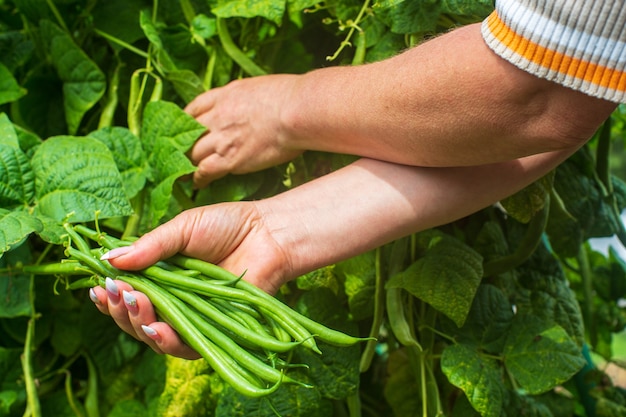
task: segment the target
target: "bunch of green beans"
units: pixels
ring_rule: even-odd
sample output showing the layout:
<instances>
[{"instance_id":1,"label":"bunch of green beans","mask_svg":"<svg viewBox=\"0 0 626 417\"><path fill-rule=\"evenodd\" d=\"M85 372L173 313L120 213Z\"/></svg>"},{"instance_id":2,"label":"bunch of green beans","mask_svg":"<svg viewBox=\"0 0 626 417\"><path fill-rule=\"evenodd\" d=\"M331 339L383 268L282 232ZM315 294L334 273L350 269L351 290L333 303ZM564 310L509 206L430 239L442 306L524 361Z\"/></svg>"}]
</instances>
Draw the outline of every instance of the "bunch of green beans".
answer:
<instances>
[{"instance_id":1,"label":"bunch of green beans","mask_svg":"<svg viewBox=\"0 0 626 417\"><path fill-rule=\"evenodd\" d=\"M133 272L118 270L99 258L107 251L130 243L81 225L64 224L68 237L65 251L67 258L60 263L24 266L22 271L35 274L84 275L68 284L69 290L104 284L106 278L122 280L143 293L151 300L159 317L175 329L186 343L200 354L223 380L245 396L256 397L272 394L282 383L294 383L309 386L288 376L290 354L298 345L321 354L315 339L337 346L350 346L367 339L354 337L327 327L299 313L269 294L218 266L201 260L179 255L139 271ZM97 247L92 247L89 242L94 242Z\"/></svg>"}]
</instances>

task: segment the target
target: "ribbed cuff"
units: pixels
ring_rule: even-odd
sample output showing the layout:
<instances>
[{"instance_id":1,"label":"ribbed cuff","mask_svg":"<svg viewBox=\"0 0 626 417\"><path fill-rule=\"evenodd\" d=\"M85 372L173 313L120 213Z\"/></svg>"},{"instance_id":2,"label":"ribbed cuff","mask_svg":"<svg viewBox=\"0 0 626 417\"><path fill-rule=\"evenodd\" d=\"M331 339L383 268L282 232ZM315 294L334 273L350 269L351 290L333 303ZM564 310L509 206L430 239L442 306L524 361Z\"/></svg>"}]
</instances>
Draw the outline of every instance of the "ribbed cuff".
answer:
<instances>
[{"instance_id":1,"label":"ribbed cuff","mask_svg":"<svg viewBox=\"0 0 626 417\"><path fill-rule=\"evenodd\" d=\"M497 54L521 69L538 76L596 97L615 102L626 102L626 12L619 1L552 1L550 5L537 6L543 0L504 0L496 3L496 10L482 23L482 33L486 43Z\"/></svg>"}]
</instances>

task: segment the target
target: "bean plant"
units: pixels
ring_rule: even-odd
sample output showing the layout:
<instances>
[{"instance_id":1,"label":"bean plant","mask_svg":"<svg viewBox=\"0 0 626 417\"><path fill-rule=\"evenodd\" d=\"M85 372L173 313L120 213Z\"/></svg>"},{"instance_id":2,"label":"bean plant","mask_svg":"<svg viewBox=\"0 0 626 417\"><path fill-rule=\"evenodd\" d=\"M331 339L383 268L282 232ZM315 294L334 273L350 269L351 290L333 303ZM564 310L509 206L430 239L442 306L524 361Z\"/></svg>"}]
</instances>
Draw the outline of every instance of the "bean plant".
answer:
<instances>
[{"instance_id":1,"label":"bean plant","mask_svg":"<svg viewBox=\"0 0 626 417\"><path fill-rule=\"evenodd\" d=\"M275 297L262 297L296 327L271 325L278 317L251 311L241 299L222 299L205 308L206 293L188 291L189 287L209 289L203 269L216 267L200 260L176 257L150 269L145 277L110 269L94 254L131 241L188 208L224 202L266 198L348 165L353 156L308 152L291 162L256 173L226 176L197 191L188 179L195 169L185 154L206 129L182 110L196 95L236 79L272 73L301 73L324 66L365 64L386 58L458 26L481 21L494 8L491 0L392 1L388 0L259 0L0 0L0 343L0 417L29 416L200 416L401 417L626 416L625 382L609 378L606 366L625 369L626 263L613 248L603 253L593 243L595 238L612 236L626 245L626 231L619 216L626 204L622 156L626 113L621 105L585 146L555 170L517 194L458 221L406 237L350 259L318 269L283 286ZM206 358L193 361L160 355L124 333L89 300L87 288L109 277L124 279L148 293L166 321L169 312L193 307L180 333L192 345L203 335L225 331L222 347L248 343L237 374L226 357L209 355L209 344L194 345ZM220 275L210 288L257 302L262 296L238 276ZM261 315L265 321L253 333L248 330ZM173 274L184 289L164 281ZM273 339L254 337L273 329Z\"/></svg>"}]
</instances>

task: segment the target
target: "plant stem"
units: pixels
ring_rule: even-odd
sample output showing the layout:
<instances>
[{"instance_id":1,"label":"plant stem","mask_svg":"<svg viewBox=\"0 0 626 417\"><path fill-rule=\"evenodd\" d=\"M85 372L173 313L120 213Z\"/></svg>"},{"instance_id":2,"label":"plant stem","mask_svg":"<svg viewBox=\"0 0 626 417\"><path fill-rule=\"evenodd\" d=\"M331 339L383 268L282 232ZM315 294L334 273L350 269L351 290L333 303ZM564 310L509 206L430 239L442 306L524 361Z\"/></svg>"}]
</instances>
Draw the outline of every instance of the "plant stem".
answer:
<instances>
[{"instance_id":1,"label":"plant stem","mask_svg":"<svg viewBox=\"0 0 626 417\"><path fill-rule=\"evenodd\" d=\"M98 35L134 53L142 57L148 59L150 55L144 51L139 49L128 43L96 28L93 28L94 32Z\"/></svg>"},{"instance_id":2,"label":"plant stem","mask_svg":"<svg viewBox=\"0 0 626 417\"><path fill-rule=\"evenodd\" d=\"M34 376L34 372L32 366L32 353L34 350L34 341L36 317L34 312L28 322L26 336L26 340L24 346L24 350L21 359L22 366L24 377L24 382L26 391L28 408L31 417L41 417L41 409L37 391L37 387ZM31 275L31 282L35 280Z\"/></svg>"}]
</instances>

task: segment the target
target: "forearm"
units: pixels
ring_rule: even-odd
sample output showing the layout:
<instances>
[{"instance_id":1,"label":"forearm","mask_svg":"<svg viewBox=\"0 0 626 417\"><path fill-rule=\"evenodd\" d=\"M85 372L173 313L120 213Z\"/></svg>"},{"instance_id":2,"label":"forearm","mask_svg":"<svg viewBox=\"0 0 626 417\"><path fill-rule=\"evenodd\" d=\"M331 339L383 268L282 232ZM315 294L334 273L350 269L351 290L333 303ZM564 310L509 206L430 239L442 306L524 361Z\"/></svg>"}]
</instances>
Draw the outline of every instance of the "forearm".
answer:
<instances>
[{"instance_id":1,"label":"forearm","mask_svg":"<svg viewBox=\"0 0 626 417\"><path fill-rule=\"evenodd\" d=\"M470 25L429 41L391 59L363 66L327 68L308 73L298 79L287 102L283 119L288 133L285 146L297 149L309 149L352 154L416 166L463 166L500 162L538 153L577 147L589 138L615 107L612 103L596 99L538 78L516 68L493 53L485 44L481 36L479 25Z\"/></svg>"},{"instance_id":2,"label":"forearm","mask_svg":"<svg viewBox=\"0 0 626 417\"><path fill-rule=\"evenodd\" d=\"M545 174L569 156L569 152L555 152L492 165L452 168L428 168L404 166L364 158L349 166L272 198L257 202L266 227L290 260L289 278L350 257L412 233L451 222L475 212L512 194Z\"/></svg>"}]
</instances>

